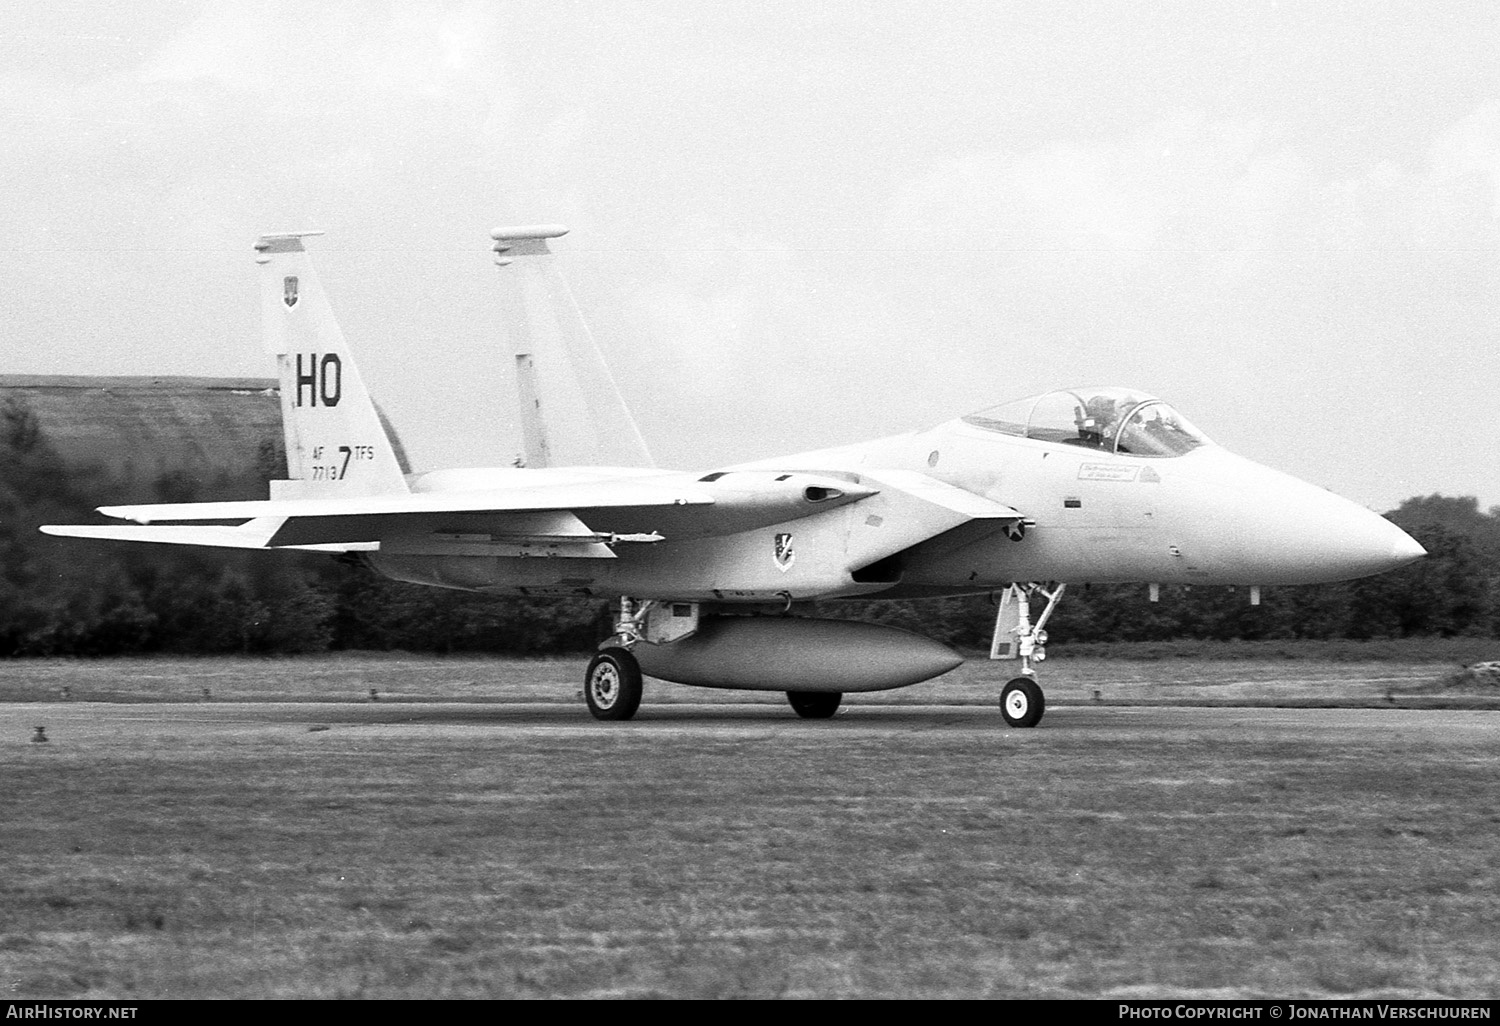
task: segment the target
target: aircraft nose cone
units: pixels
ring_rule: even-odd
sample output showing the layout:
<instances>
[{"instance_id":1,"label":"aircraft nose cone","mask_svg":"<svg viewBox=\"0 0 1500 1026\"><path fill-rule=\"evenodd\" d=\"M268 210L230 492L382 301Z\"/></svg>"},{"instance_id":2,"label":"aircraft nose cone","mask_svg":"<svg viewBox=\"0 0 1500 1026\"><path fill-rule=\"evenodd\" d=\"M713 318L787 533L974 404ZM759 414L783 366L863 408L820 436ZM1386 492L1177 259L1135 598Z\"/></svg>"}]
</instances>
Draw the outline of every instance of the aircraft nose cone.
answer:
<instances>
[{"instance_id":1,"label":"aircraft nose cone","mask_svg":"<svg viewBox=\"0 0 1500 1026\"><path fill-rule=\"evenodd\" d=\"M1225 565L1235 565L1235 574L1247 580L1252 575L1269 584L1310 584L1353 579L1393 570L1427 554L1424 548L1396 524L1360 505L1285 474L1218 450L1206 453L1192 465L1202 473L1202 522L1224 540L1220 545Z\"/></svg>"},{"instance_id":2,"label":"aircraft nose cone","mask_svg":"<svg viewBox=\"0 0 1500 1026\"><path fill-rule=\"evenodd\" d=\"M1392 544L1390 555L1393 567L1407 564L1428 554L1425 548L1403 530L1396 528L1396 532L1399 536Z\"/></svg>"},{"instance_id":3,"label":"aircraft nose cone","mask_svg":"<svg viewBox=\"0 0 1500 1026\"><path fill-rule=\"evenodd\" d=\"M1335 579L1371 575L1398 568L1426 555L1426 550L1402 529L1382 516L1343 500L1327 501L1321 498L1316 534L1320 536L1316 551L1308 554L1310 564L1318 566ZM1314 518L1309 509L1309 521Z\"/></svg>"}]
</instances>

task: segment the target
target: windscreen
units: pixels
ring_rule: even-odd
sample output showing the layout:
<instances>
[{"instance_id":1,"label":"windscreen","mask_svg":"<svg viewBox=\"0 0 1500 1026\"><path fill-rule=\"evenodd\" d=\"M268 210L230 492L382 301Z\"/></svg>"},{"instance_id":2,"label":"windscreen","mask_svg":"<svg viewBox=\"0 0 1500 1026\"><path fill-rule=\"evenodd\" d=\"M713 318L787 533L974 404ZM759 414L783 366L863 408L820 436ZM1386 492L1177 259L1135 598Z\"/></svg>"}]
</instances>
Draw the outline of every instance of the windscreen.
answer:
<instances>
[{"instance_id":1,"label":"windscreen","mask_svg":"<svg viewBox=\"0 0 1500 1026\"><path fill-rule=\"evenodd\" d=\"M1207 438L1171 406L1159 401L1154 401L1141 406L1132 412L1123 425L1118 436L1117 451L1130 454L1162 457L1179 456L1207 443Z\"/></svg>"}]
</instances>

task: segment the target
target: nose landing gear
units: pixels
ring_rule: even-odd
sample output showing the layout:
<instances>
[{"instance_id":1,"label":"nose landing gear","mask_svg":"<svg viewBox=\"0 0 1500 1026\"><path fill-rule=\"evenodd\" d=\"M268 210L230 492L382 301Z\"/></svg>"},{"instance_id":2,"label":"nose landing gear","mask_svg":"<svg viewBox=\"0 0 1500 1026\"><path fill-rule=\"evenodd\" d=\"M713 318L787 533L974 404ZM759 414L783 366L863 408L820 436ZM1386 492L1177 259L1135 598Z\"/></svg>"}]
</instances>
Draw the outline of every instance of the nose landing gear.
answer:
<instances>
[{"instance_id":1,"label":"nose landing gear","mask_svg":"<svg viewBox=\"0 0 1500 1026\"><path fill-rule=\"evenodd\" d=\"M1044 661L1047 636L1044 627L1065 591L1066 584L1012 583L1003 594L997 615L990 653L991 660L1020 659L1020 675L1011 679L1002 689L1000 700L1002 715L1008 725L1021 728L1035 727L1045 713L1045 696L1035 680L1036 674L1032 664ZM1031 599L1037 595L1046 598L1045 608L1033 624L1030 614Z\"/></svg>"}]
</instances>

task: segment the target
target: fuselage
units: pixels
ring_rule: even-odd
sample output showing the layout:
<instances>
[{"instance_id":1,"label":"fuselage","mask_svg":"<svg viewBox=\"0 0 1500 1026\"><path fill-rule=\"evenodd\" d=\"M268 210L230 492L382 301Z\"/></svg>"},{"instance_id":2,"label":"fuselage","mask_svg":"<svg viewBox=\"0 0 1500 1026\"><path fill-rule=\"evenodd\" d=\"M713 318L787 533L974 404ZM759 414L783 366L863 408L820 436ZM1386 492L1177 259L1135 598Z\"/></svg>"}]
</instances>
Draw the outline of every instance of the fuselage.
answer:
<instances>
[{"instance_id":1,"label":"fuselage","mask_svg":"<svg viewBox=\"0 0 1500 1026\"><path fill-rule=\"evenodd\" d=\"M1218 585L1288 585L1345 580L1389 570L1421 556L1424 550L1402 530L1379 515L1330 492L1209 444L1169 459L1087 449L1060 443L992 434L959 420L930 431L882 442L869 458L882 464L903 457L937 479L1017 508L1028 516L1024 531L991 529L987 524L970 524L918 546L901 558L901 593L945 594L1027 580L1097 583L1149 582Z\"/></svg>"},{"instance_id":2,"label":"fuselage","mask_svg":"<svg viewBox=\"0 0 1500 1026\"><path fill-rule=\"evenodd\" d=\"M658 510L649 515L659 543L615 545L610 559L524 558L470 554L400 554L385 547L369 557L379 570L398 579L480 591L535 595L582 594L737 603L852 597L938 596L991 591L1014 581L1045 580L1078 583L1152 582L1212 585L1308 584L1353 578L1392 569L1424 554L1422 547L1392 523L1346 499L1202 441L1171 455L1146 455L992 430L966 417L917 433L744 464L706 474L660 475L685 481L731 485L735 474L803 471L846 482L861 497L821 508L812 503L802 515L716 536L692 537L690 511ZM881 476L906 483L919 475L1020 513L1025 520L953 518L952 511L914 497L908 487L882 489ZM586 513L589 528L604 533L641 531L640 513L626 509ZM448 471L438 487L464 487L464 472Z\"/></svg>"}]
</instances>

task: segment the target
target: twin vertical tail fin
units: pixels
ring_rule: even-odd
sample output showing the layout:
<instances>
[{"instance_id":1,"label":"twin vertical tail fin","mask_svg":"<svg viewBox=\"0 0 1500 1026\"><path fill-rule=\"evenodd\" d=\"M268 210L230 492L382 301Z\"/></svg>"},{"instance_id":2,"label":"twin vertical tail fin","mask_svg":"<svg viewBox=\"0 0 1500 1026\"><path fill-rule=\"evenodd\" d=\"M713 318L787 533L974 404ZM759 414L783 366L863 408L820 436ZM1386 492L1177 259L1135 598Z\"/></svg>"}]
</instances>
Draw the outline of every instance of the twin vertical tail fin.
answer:
<instances>
[{"instance_id":1,"label":"twin vertical tail fin","mask_svg":"<svg viewBox=\"0 0 1500 1026\"><path fill-rule=\"evenodd\" d=\"M547 241L565 234L568 229L558 224L501 228L493 230L495 260L501 271L504 327L515 353L525 466L579 465L654 466L650 453L552 257Z\"/></svg>"},{"instance_id":2,"label":"twin vertical tail fin","mask_svg":"<svg viewBox=\"0 0 1500 1026\"><path fill-rule=\"evenodd\" d=\"M260 268L265 347L277 357L289 480L271 482L271 498L349 498L410 493L399 447L369 395L302 242L320 231L262 235L255 247ZM497 228L492 234L497 264L501 266L504 327L515 351L525 466L581 465L654 466L648 449L548 249L547 241L567 233L562 226Z\"/></svg>"},{"instance_id":3,"label":"twin vertical tail fin","mask_svg":"<svg viewBox=\"0 0 1500 1026\"><path fill-rule=\"evenodd\" d=\"M289 481L271 481L271 498L330 498L409 493L398 453L364 384L301 241L319 231L263 235L255 246L261 268L262 319L266 349L277 356Z\"/></svg>"}]
</instances>

